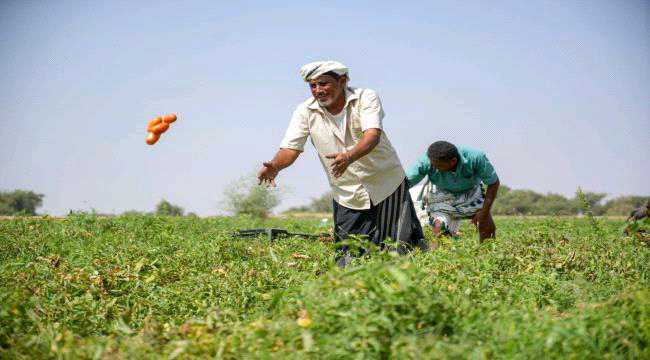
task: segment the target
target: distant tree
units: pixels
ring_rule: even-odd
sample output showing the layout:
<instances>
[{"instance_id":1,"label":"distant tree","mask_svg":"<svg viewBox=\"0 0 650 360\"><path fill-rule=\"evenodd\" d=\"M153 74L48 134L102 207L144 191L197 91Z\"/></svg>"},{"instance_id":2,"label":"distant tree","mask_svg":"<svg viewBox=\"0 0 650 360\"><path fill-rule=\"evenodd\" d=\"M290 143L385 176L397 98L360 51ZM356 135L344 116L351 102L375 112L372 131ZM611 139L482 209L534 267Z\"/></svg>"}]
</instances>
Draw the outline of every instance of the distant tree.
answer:
<instances>
[{"instance_id":1,"label":"distant tree","mask_svg":"<svg viewBox=\"0 0 650 360\"><path fill-rule=\"evenodd\" d=\"M584 196L587 203L589 207L594 215L601 215L604 213L604 209L601 203L602 201L607 195L606 193L584 192ZM576 204L577 209L581 209L582 205L580 201L578 193L576 193L574 200Z\"/></svg>"},{"instance_id":2,"label":"distant tree","mask_svg":"<svg viewBox=\"0 0 650 360\"><path fill-rule=\"evenodd\" d=\"M280 189L270 187L263 185L258 185L258 181L255 174L250 174L239 179L228 186L223 193L224 197L223 205L226 210L234 215L248 215L260 218L266 218L270 213L280 202Z\"/></svg>"},{"instance_id":3,"label":"distant tree","mask_svg":"<svg viewBox=\"0 0 650 360\"><path fill-rule=\"evenodd\" d=\"M164 199L162 199L156 206L156 215L171 216L183 216L184 210L182 207L172 204Z\"/></svg>"},{"instance_id":4,"label":"distant tree","mask_svg":"<svg viewBox=\"0 0 650 360\"><path fill-rule=\"evenodd\" d=\"M312 211L309 205L303 205L301 206L296 206L288 208L285 212L285 213L298 212L312 212Z\"/></svg>"},{"instance_id":5,"label":"distant tree","mask_svg":"<svg viewBox=\"0 0 650 360\"><path fill-rule=\"evenodd\" d=\"M537 201L543 198L543 195L530 190L509 190L504 192L498 195L492 208L494 214L501 215L530 215L535 214L537 207L538 209Z\"/></svg>"},{"instance_id":6,"label":"distant tree","mask_svg":"<svg viewBox=\"0 0 650 360\"><path fill-rule=\"evenodd\" d=\"M298 206L289 208L284 212L308 212L321 213L332 212L333 208L333 203L332 205L333 197L333 192L329 191L317 198L312 198L311 202L307 205Z\"/></svg>"},{"instance_id":7,"label":"distant tree","mask_svg":"<svg viewBox=\"0 0 650 360\"><path fill-rule=\"evenodd\" d=\"M603 211L605 215L611 215L609 216L620 215L625 216L629 215L631 211L635 209L645 205L648 201L648 197L638 196L620 196L622 197L615 198L608 201L603 205Z\"/></svg>"},{"instance_id":8,"label":"distant tree","mask_svg":"<svg viewBox=\"0 0 650 360\"><path fill-rule=\"evenodd\" d=\"M42 206L44 195L36 193L32 191L18 190L9 192L5 191L0 191L0 215L36 215L36 209Z\"/></svg>"},{"instance_id":9,"label":"distant tree","mask_svg":"<svg viewBox=\"0 0 650 360\"><path fill-rule=\"evenodd\" d=\"M11 215L13 214L13 210L11 206L9 204L4 197L5 196L0 195L0 215Z\"/></svg>"},{"instance_id":10,"label":"distant tree","mask_svg":"<svg viewBox=\"0 0 650 360\"><path fill-rule=\"evenodd\" d=\"M501 196L506 194L510 192L512 189L506 185L502 184L500 184L498 191L498 195L496 196ZM485 189L487 188L485 187L484 187Z\"/></svg>"},{"instance_id":11,"label":"distant tree","mask_svg":"<svg viewBox=\"0 0 650 360\"><path fill-rule=\"evenodd\" d=\"M122 216L141 216L148 215L148 213L142 211L134 210L129 210L121 213Z\"/></svg>"},{"instance_id":12,"label":"distant tree","mask_svg":"<svg viewBox=\"0 0 650 360\"><path fill-rule=\"evenodd\" d=\"M331 212L333 209L333 194L330 190L319 197L312 200L309 206L310 210L314 212Z\"/></svg>"},{"instance_id":13,"label":"distant tree","mask_svg":"<svg viewBox=\"0 0 650 360\"><path fill-rule=\"evenodd\" d=\"M549 193L536 201L536 204L534 208L533 214L538 215L575 215L578 211L578 204L573 199L569 199L562 195Z\"/></svg>"},{"instance_id":14,"label":"distant tree","mask_svg":"<svg viewBox=\"0 0 650 360\"><path fill-rule=\"evenodd\" d=\"M493 207L493 213L500 215L575 215L582 211L584 205L577 195L573 198L569 199L562 195L550 193L545 195L531 190L513 190L503 185L500 186L498 195ZM606 195L605 193L585 192L584 197L590 209L596 216L604 213L602 201Z\"/></svg>"},{"instance_id":15,"label":"distant tree","mask_svg":"<svg viewBox=\"0 0 650 360\"><path fill-rule=\"evenodd\" d=\"M497 198L492 208L493 215L576 215L585 211L585 203L594 215L628 215L634 209L646 204L648 197L634 196L628 196L611 199L603 204L606 193L584 192L584 203L577 194L574 198L568 198L560 194L549 193L543 194L530 190L514 190L505 185L500 185ZM317 198L313 198L310 204L288 209L287 212L330 212L332 208L332 193L328 192Z\"/></svg>"}]
</instances>

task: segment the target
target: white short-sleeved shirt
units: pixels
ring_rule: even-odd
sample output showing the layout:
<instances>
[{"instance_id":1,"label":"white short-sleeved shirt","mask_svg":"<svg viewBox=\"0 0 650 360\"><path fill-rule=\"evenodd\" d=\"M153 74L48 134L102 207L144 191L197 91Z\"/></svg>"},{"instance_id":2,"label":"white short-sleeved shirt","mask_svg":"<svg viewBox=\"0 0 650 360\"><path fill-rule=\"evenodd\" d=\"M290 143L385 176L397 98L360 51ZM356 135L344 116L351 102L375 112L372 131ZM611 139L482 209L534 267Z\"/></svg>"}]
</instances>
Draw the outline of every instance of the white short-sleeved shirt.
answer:
<instances>
[{"instance_id":1,"label":"white short-sleeved shirt","mask_svg":"<svg viewBox=\"0 0 650 360\"><path fill-rule=\"evenodd\" d=\"M341 112L335 115L334 115L328 112L330 111L325 110L324 114L337 125L341 133L344 133L346 129L347 125L347 110L346 112L344 108Z\"/></svg>"},{"instance_id":2,"label":"white short-sleeved shirt","mask_svg":"<svg viewBox=\"0 0 650 360\"><path fill-rule=\"evenodd\" d=\"M346 104L344 108L346 119L343 129L339 127L337 121L324 110L313 97L298 105L294 112L288 128L279 147L303 151L308 136L316 149L332 189L335 202L352 209L368 209L373 204L377 204L392 194L405 179L403 167L382 126L384 112L379 98L375 91L369 89L349 88L346 91ZM372 128L382 129L379 144L369 153L351 164L340 178L334 178L331 172L332 159L325 158L326 155L349 151L359 143L364 131Z\"/></svg>"}]
</instances>

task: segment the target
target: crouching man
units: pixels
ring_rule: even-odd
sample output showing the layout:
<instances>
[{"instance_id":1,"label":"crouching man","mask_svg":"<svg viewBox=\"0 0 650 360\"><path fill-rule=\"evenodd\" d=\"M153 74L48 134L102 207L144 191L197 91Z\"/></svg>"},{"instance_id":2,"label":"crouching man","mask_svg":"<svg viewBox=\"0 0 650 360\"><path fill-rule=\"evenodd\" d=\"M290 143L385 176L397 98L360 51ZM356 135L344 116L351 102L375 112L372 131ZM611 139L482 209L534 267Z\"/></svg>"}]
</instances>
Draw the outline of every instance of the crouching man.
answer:
<instances>
[{"instance_id":1,"label":"crouching man","mask_svg":"<svg viewBox=\"0 0 650 360\"><path fill-rule=\"evenodd\" d=\"M384 115L380 99L374 90L348 87L348 68L336 61L320 61L304 65L300 71L301 76L308 85L312 96L296 107L278 152L272 160L264 163L258 174L259 181L273 184L279 171L291 165L302 152L309 136L316 149L332 189L335 242L352 241L361 238L381 246L386 238L401 242L404 250L416 246L425 249L421 225L417 219L414 206L410 197L403 167L382 126ZM343 268L352 260L353 254L347 246L339 246L337 264Z\"/></svg>"},{"instance_id":2,"label":"crouching man","mask_svg":"<svg viewBox=\"0 0 650 360\"><path fill-rule=\"evenodd\" d=\"M499 185L499 179L492 165L484 152L466 147L458 147L446 141L437 141L430 145L427 152L407 171L407 179L410 186L417 184L426 176L428 179L419 197L428 216L429 223L433 228L434 233L445 235L456 235L462 219L469 219L477 226L481 240L495 237L496 227L491 214L491 207L496 197ZM488 186L485 192L481 184Z\"/></svg>"},{"instance_id":3,"label":"crouching man","mask_svg":"<svg viewBox=\"0 0 650 360\"><path fill-rule=\"evenodd\" d=\"M648 199L646 205L638 208L632 211L626 220L627 224L624 230L624 235L632 236L636 236L638 238L650 243L650 237L648 233L648 225L650 225L650 199Z\"/></svg>"}]
</instances>

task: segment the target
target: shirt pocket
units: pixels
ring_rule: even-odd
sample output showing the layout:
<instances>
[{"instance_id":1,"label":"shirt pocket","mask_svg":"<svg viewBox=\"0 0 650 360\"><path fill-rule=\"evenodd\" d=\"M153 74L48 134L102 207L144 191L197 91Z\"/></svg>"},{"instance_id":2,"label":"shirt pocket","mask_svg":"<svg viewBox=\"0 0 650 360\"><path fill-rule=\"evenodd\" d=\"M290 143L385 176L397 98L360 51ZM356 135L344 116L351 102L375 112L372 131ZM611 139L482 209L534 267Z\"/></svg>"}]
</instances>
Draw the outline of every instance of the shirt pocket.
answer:
<instances>
[{"instance_id":1,"label":"shirt pocket","mask_svg":"<svg viewBox=\"0 0 650 360\"><path fill-rule=\"evenodd\" d=\"M350 111L349 120L349 126L351 135L353 140L356 142L360 141L360 140L363 135L363 131L361 125L361 121L359 115L354 111Z\"/></svg>"},{"instance_id":2,"label":"shirt pocket","mask_svg":"<svg viewBox=\"0 0 650 360\"><path fill-rule=\"evenodd\" d=\"M322 117L316 116L310 122L310 135L312 143L319 154L323 156L343 151L343 147L339 146L334 134L332 133Z\"/></svg>"}]
</instances>

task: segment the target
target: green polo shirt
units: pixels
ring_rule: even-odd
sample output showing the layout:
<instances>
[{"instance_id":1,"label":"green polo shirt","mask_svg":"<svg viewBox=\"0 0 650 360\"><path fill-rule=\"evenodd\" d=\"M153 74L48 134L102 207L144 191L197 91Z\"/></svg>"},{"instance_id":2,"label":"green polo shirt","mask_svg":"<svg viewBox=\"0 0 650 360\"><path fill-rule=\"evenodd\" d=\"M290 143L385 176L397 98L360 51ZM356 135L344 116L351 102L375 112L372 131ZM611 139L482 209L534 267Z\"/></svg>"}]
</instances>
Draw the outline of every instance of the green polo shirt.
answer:
<instances>
[{"instance_id":1,"label":"green polo shirt","mask_svg":"<svg viewBox=\"0 0 650 360\"><path fill-rule=\"evenodd\" d=\"M472 189L481 182L487 185L491 185L498 181L498 177L494 168L483 151L478 150L466 147L458 147L460 158L455 171L442 172L432 167L429 159L426 153L420 157L414 165L409 168L406 174L410 187L414 186L427 176L432 183L439 189L449 191L453 193L461 193Z\"/></svg>"}]
</instances>

